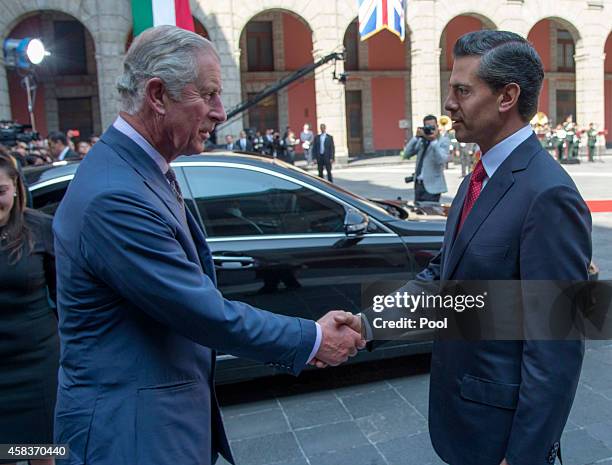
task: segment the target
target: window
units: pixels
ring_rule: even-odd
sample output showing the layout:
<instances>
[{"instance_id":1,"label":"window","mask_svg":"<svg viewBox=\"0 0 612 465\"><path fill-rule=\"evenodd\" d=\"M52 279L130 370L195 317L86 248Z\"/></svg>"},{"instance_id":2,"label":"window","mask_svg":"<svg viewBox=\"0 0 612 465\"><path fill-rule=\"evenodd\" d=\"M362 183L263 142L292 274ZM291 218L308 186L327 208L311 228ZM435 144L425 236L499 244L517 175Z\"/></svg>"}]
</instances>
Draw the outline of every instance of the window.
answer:
<instances>
[{"instance_id":1,"label":"window","mask_svg":"<svg viewBox=\"0 0 612 465\"><path fill-rule=\"evenodd\" d=\"M246 30L247 54L247 67L248 71L274 71L272 21L252 21L248 23Z\"/></svg>"},{"instance_id":2,"label":"window","mask_svg":"<svg viewBox=\"0 0 612 465\"><path fill-rule=\"evenodd\" d=\"M51 56L55 64L57 75L82 75L87 74L87 60L85 42L85 31L83 26L79 21L71 20L66 21L54 21L54 39L53 52Z\"/></svg>"},{"instance_id":3,"label":"window","mask_svg":"<svg viewBox=\"0 0 612 465\"><path fill-rule=\"evenodd\" d=\"M269 96L261 101L256 105L248 109L249 127L259 131L263 134L265 134L266 129L275 129L279 128L278 119L278 104L277 95L275 94ZM250 100L258 93L247 93L247 99Z\"/></svg>"},{"instance_id":4,"label":"window","mask_svg":"<svg viewBox=\"0 0 612 465\"><path fill-rule=\"evenodd\" d=\"M65 182L56 183L39 189L35 189L32 193L33 208L50 215L54 215L60 203L64 196L70 182L71 181L63 181Z\"/></svg>"},{"instance_id":5,"label":"window","mask_svg":"<svg viewBox=\"0 0 612 465\"><path fill-rule=\"evenodd\" d=\"M225 167L194 167L185 167L186 178L209 237L246 236L293 234L343 233L345 211L343 206L307 188L275 176L246 169Z\"/></svg>"},{"instance_id":6,"label":"window","mask_svg":"<svg viewBox=\"0 0 612 465\"><path fill-rule=\"evenodd\" d=\"M567 72L574 72L575 70L574 56L575 52L574 41L569 31L560 29L557 32L557 63L558 71Z\"/></svg>"},{"instance_id":7,"label":"window","mask_svg":"<svg viewBox=\"0 0 612 465\"><path fill-rule=\"evenodd\" d=\"M93 134L93 115L91 98L87 97L83 98L57 98L59 124L59 128L63 133L70 129L78 129L82 138L87 138Z\"/></svg>"},{"instance_id":8,"label":"window","mask_svg":"<svg viewBox=\"0 0 612 465\"><path fill-rule=\"evenodd\" d=\"M345 70L350 71L354 71L359 70L359 41L358 22L354 21L348 27L344 37L345 59Z\"/></svg>"}]
</instances>

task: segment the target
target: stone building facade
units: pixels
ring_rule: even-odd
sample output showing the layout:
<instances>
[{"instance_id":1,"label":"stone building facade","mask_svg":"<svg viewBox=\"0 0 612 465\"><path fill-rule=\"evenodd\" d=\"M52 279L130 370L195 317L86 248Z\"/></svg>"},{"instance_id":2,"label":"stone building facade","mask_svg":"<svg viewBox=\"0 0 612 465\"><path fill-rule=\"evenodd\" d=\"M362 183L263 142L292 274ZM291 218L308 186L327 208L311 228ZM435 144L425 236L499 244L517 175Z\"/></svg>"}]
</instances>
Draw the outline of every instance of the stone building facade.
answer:
<instances>
[{"instance_id":1,"label":"stone building facade","mask_svg":"<svg viewBox=\"0 0 612 465\"><path fill-rule=\"evenodd\" d=\"M612 143L612 0L493 0L486 2L471 0L409 0L406 14L407 32L404 44L385 30L362 44L356 37L357 0L227 0L221 1L191 0L192 13L219 52L224 80L224 103L230 108L288 73L333 51L347 50L347 60L320 67L313 74L278 94L273 113L260 107L262 117L274 117L279 130L290 124L298 134L304 121L316 126L323 121L335 139L340 161L350 151L354 154L398 150L425 114L443 114L442 104L452 63L451 44L463 33L482 28L496 28L517 32L533 42L545 62L547 77L539 107L555 122L570 112L582 127L593 121L599 128L609 128L608 140ZM92 132L99 133L113 121L117 110L115 81L121 70L121 61L131 34L132 19L130 0L0 0L0 33L2 39L39 31L51 50L62 35L61 27L51 31L49 24L68 18L78 21L85 30L83 52L88 61L79 75L63 76L41 70L36 115L46 130L62 129L62 121L70 121L70 99L81 105L88 98ZM0 65L0 119L23 119L23 102L15 76ZM258 121L257 112L233 119L220 129L220 136L238 131ZM266 48L271 43L273 58L269 68L254 67L249 41L260 47L264 58L270 53ZM343 72L346 64L348 79L344 86L332 77Z\"/></svg>"}]
</instances>

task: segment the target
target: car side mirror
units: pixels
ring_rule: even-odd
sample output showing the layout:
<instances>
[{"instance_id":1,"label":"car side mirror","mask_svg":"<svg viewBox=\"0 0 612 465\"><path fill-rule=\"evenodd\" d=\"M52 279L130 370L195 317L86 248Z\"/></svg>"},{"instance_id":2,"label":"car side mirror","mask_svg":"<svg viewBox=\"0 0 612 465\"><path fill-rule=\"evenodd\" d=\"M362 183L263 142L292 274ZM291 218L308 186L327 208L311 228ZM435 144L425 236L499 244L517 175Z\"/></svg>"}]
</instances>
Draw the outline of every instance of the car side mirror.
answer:
<instances>
[{"instance_id":1,"label":"car side mirror","mask_svg":"<svg viewBox=\"0 0 612 465\"><path fill-rule=\"evenodd\" d=\"M353 208L347 210L344 221L344 230L347 236L358 236L363 235L367 231L369 223L369 217L363 213Z\"/></svg>"}]
</instances>

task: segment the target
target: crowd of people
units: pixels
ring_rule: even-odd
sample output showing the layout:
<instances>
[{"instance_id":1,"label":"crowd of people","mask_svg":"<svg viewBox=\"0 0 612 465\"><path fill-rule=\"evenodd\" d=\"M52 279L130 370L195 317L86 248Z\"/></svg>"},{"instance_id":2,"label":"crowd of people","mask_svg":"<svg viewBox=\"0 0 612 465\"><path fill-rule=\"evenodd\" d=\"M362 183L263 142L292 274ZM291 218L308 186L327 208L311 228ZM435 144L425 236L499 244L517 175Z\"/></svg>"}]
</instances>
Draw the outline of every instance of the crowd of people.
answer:
<instances>
[{"instance_id":1,"label":"crowd of people","mask_svg":"<svg viewBox=\"0 0 612 465\"><path fill-rule=\"evenodd\" d=\"M598 139L606 134L605 130L601 131L596 128L595 124L591 122L588 127L582 128L573 120L573 116L569 115L562 124L560 123L553 127L548 121L542 122L533 122L534 130L538 136L543 147L554 157L559 161L570 160L578 160L579 156L580 148L586 144L588 161L594 163L597 152L598 143Z\"/></svg>"},{"instance_id":2,"label":"crowd of people","mask_svg":"<svg viewBox=\"0 0 612 465\"><path fill-rule=\"evenodd\" d=\"M286 126L284 131L281 136L280 131L275 129L267 129L263 134L260 130L254 131L240 131L237 138L230 134L226 135L224 143L215 147L237 152L251 152L268 155L278 158L291 164L295 164L296 152L303 152L305 159L309 165L314 163L312 155L312 147L315 137L315 133L311 130L310 125L306 123L298 137L290 126Z\"/></svg>"},{"instance_id":3,"label":"crowd of people","mask_svg":"<svg viewBox=\"0 0 612 465\"><path fill-rule=\"evenodd\" d=\"M20 134L12 139L5 140L0 145L6 151L14 158L21 167L44 165L60 161L71 161L82 160L87 154L93 145L98 141L99 137L95 135L88 137L81 137L78 131L74 130L70 130L66 132L53 131L48 134L46 138L34 138L28 133Z\"/></svg>"}]
</instances>

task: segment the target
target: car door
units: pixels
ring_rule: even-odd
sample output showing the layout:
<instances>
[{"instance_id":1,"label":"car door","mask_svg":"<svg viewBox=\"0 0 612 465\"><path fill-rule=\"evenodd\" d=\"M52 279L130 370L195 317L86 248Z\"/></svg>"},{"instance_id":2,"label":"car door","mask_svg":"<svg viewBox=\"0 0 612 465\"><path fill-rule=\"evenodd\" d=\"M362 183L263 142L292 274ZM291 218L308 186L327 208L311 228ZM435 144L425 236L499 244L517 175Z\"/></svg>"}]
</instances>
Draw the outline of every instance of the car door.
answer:
<instances>
[{"instance_id":1,"label":"car door","mask_svg":"<svg viewBox=\"0 0 612 465\"><path fill-rule=\"evenodd\" d=\"M317 319L330 309L345 309L355 312L361 309L361 285L366 281L392 279L408 279L415 275L415 265L399 237L381 224L371 221L367 232L360 237L348 237L344 231L344 221L349 205L312 185L291 177L290 172L281 173L261 167L231 162L211 162L176 163L182 170L179 177L187 205L206 228L209 245L213 254L219 287L225 297L279 313L313 319Z\"/></svg>"}]
</instances>

